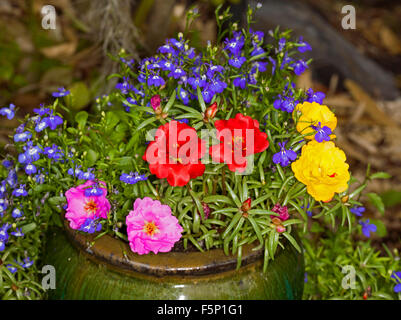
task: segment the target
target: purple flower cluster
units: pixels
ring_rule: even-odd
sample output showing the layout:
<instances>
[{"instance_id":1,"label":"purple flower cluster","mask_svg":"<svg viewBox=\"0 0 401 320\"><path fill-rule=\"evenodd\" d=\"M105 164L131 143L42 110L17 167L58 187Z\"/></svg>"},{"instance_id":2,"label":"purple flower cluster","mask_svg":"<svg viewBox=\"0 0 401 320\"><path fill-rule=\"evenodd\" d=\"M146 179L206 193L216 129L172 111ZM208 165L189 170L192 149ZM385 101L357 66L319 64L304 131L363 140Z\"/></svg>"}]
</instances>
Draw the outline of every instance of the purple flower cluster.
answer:
<instances>
[{"instance_id":1,"label":"purple flower cluster","mask_svg":"<svg viewBox=\"0 0 401 320\"><path fill-rule=\"evenodd\" d=\"M82 166L75 166L75 168L72 168L68 169L67 173L79 179L80 180L95 180L95 175L93 172L94 168L90 168L86 171L81 170L80 167Z\"/></svg>"},{"instance_id":2,"label":"purple flower cluster","mask_svg":"<svg viewBox=\"0 0 401 320\"><path fill-rule=\"evenodd\" d=\"M149 178L144 175L141 175L137 172L131 172L128 174L124 173L120 176L120 180L128 184L136 184L137 182L144 181L148 179Z\"/></svg>"}]
</instances>

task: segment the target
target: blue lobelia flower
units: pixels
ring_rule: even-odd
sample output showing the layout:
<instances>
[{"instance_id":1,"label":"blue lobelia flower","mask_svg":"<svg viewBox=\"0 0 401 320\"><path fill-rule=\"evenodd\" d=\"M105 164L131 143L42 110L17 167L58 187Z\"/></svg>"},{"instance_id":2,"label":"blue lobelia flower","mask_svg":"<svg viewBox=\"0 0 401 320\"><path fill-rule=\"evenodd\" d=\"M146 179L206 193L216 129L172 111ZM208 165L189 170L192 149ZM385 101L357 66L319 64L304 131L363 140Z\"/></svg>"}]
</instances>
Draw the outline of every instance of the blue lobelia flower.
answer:
<instances>
[{"instance_id":1,"label":"blue lobelia flower","mask_svg":"<svg viewBox=\"0 0 401 320\"><path fill-rule=\"evenodd\" d=\"M152 75L150 75L147 81L148 86L157 86L157 87L161 86L165 84L165 80L163 78L156 74Z\"/></svg>"},{"instance_id":2,"label":"blue lobelia flower","mask_svg":"<svg viewBox=\"0 0 401 320\"><path fill-rule=\"evenodd\" d=\"M275 72L277 63L276 60L271 57L268 57L269 60L272 65L272 76Z\"/></svg>"},{"instance_id":3,"label":"blue lobelia flower","mask_svg":"<svg viewBox=\"0 0 401 320\"><path fill-rule=\"evenodd\" d=\"M23 234L20 228L16 228L16 231L11 232L11 236L12 235L16 237L22 237L24 236L24 232Z\"/></svg>"},{"instance_id":4,"label":"blue lobelia flower","mask_svg":"<svg viewBox=\"0 0 401 320\"><path fill-rule=\"evenodd\" d=\"M219 65L210 65L206 73L206 74L209 79L213 78L214 74L217 73L223 73L224 71L224 67Z\"/></svg>"},{"instance_id":5,"label":"blue lobelia flower","mask_svg":"<svg viewBox=\"0 0 401 320\"><path fill-rule=\"evenodd\" d=\"M317 126L311 125L312 128L317 131L314 137L316 141L320 143L324 141L330 141L330 134L332 134L332 130L329 127L325 126L321 127L321 122L319 122Z\"/></svg>"},{"instance_id":6,"label":"blue lobelia flower","mask_svg":"<svg viewBox=\"0 0 401 320\"><path fill-rule=\"evenodd\" d=\"M309 217L313 216L312 215L312 211L311 210L306 210L306 212ZM308 203L306 207L306 208L307 209L311 208L310 207L310 204ZM305 208L302 204L301 208L304 209L305 209Z\"/></svg>"},{"instance_id":7,"label":"blue lobelia flower","mask_svg":"<svg viewBox=\"0 0 401 320\"><path fill-rule=\"evenodd\" d=\"M5 116L10 120L14 118L15 114L15 106L14 104L10 104L9 107L4 107L0 109L0 115Z\"/></svg>"},{"instance_id":8,"label":"blue lobelia flower","mask_svg":"<svg viewBox=\"0 0 401 320\"><path fill-rule=\"evenodd\" d=\"M47 117L42 120L44 120L46 121L51 130L55 130L57 127L63 123L63 119L59 116L55 115L53 113Z\"/></svg>"},{"instance_id":9,"label":"blue lobelia flower","mask_svg":"<svg viewBox=\"0 0 401 320\"><path fill-rule=\"evenodd\" d=\"M400 293L401 291L401 271L397 271L392 273L391 278L395 279L397 284L395 285L393 289L395 293Z\"/></svg>"},{"instance_id":10,"label":"blue lobelia flower","mask_svg":"<svg viewBox=\"0 0 401 320\"><path fill-rule=\"evenodd\" d=\"M307 91L307 97L306 101L311 103L314 102L321 104L322 103L324 98L325 98L325 94L322 92L314 92L312 88L309 88Z\"/></svg>"},{"instance_id":11,"label":"blue lobelia flower","mask_svg":"<svg viewBox=\"0 0 401 320\"><path fill-rule=\"evenodd\" d=\"M159 64L160 66L163 71L173 71L176 67L171 61L163 59L164 60L161 60Z\"/></svg>"},{"instance_id":12,"label":"blue lobelia flower","mask_svg":"<svg viewBox=\"0 0 401 320\"><path fill-rule=\"evenodd\" d=\"M35 165L31 163L28 163L25 167L24 169L26 174L29 175L35 174L37 171L37 169Z\"/></svg>"},{"instance_id":13,"label":"blue lobelia flower","mask_svg":"<svg viewBox=\"0 0 401 320\"><path fill-rule=\"evenodd\" d=\"M245 63L247 59L245 57L241 56L239 57L233 56L233 57L228 60L230 61L228 61L230 65L236 68L241 68L244 62Z\"/></svg>"},{"instance_id":14,"label":"blue lobelia flower","mask_svg":"<svg viewBox=\"0 0 401 320\"><path fill-rule=\"evenodd\" d=\"M52 93L52 96L57 98L66 96L70 94L70 91L65 89L66 88L62 87L57 89L59 90L57 91Z\"/></svg>"},{"instance_id":15,"label":"blue lobelia flower","mask_svg":"<svg viewBox=\"0 0 401 320\"><path fill-rule=\"evenodd\" d=\"M20 133L16 133L14 136L14 141L17 142L24 142L30 139L31 139L32 135L29 131L27 131Z\"/></svg>"},{"instance_id":16,"label":"blue lobelia flower","mask_svg":"<svg viewBox=\"0 0 401 320\"><path fill-rule=\"evenodd\" d=\"M278 44L278 51L280 51L280 52L284 49L285 49L286 44L287 42L285 38L280 38Z\"/></svg>"},{"instance_id":17,"label":"blue lobelia flower","mask_svg":"<svg viewBox=\"0 0 401 320\"><path fill-rule=\"evenodd\" d=\"M302 74L308 66L305 61L301 60L299 60L294 62L289 66L293 67L294 71L294 73L298 76Z\"/></svg>"},{"instance_id":18,"label":"blue lobelia flower","mask_svg":"<svg viewBox=\"0 0 401 320\"><path fill-rule=\"evenodd\" d=\"M8 160L6 159L2 161L2 165L6 168L8 169L12 167L13 166L13 162L12 160Z\"/></svg>"},{"instance_id":19,"label":"blue lobelia flower","mask_svg":"<svg viewBox=\"0 0 401 320\"><path fill-rule=\"evenodd\" d=\"M188 84L194 89L192 90L197 90L197 86L198 87L202 88L206 86L206 81L205 77L197 76L198 75L194 76L188 78Z\"/></svg>"},{"instance_id":20,"label":"blue lobelia flower","mask_svg":"<svg viewBox=\"0 0 401 320\"><path fill-rule=\"evenodd\" d=\"M370 219L367 219L366 222L362 221L359 221L359 225L360 223L362 227L362 232L366 237L370 237L370 232L376 232L377 230L377 229L376 225L372 224L370 224Z\"/></svg>"},{"instance_id":21,"label":"blue lobelia flower","mask_svg":"<svg viewBox=\"0 0 401 320\"><path fill-rule=\"evenodd\" d=\"M120 61L122 62L130 68L132 68L135 62L135 60L133 59L128 60L122 57L120 57Z\"/></svg>"},{"instance_id":22,"label":"blue lobelia flower","mask_svg":"<svg viewBox=\"0 0 401 320\"><path fill-rule=\"evenodd\" d=\"M253 63L253 66L260 72L265 72L267 69L268 62L258 61L257 61Z\"/></svg>"},{"instance_id":23,"label":"blue lobelia flower","mask_svg":"<svg viewBox=\"0 0 401 320\"><path fill-rule=\"evenodd\" d=\"M164 45L158 48L158 52L165 54L167 54L172 53L170 54L175 55L177 53L176 51L171 44L167 41Z\"/></svg>"},{"instance_id":24,"label":"blue lobelia flower","mask_svg":"<svg viewBox=\"0 0 401 320\"><path fill-rule=\"evenodd\" d=\"M172 78L177 79L186 75L186 73L182 68L178 67L177 67L171 71L168 76L170 77L174 77Z\"/></svg>"},{"instance_id":25,"label":"blue lobelia flower","mask_svg":"<svg viewBox=\"0 0 401 320\"><path fill-rule=\"evenodd\" d=\"M12 195L16 197L25 196L29 195L28 194L28 193L25 189L25 185L20 185L19 187L13 190Z\"/></svg>"},{"instance_id":26,"label":"blue lobelia flower","mask_svg":"<svg viewBox=\"0 0 401 320\"><path fill-rule=\"evenodd\" d=\"M262 47L256 46L254 46L254 48L252 52L251 53L251 57L263 54L265 53L265 51Z\"/></svg>"},{"instance_id":27,"label":"blue lobelia flower","mask_svg":"<svg viewBox=\"0 0 401 320\"><path fill-rule=\"evenodd\" d=\"M68 169L67 173L70 175L75 176L73 177L78 177L84 172L79 168L82 166L75 166L75 168L72 168Z\"/></svg>"},{"instance_id":28,"label":"blue lobelia flower","mask_svg":"<svg viewBox=\"0 0 401 320\"><path fill-rule=\"evenodd\" d=\"M184 118L182 119L177 119L175 120L181 123L184 123L189 125L189 119Z\"/></svg>"},{"instance_id":29,"label":"blue lobelia flower","mask_svg":"<svg viewBox=\"0 0 401 320\"><path fill-rule=\"evenodd\" d=\"M20 267L27 268L28 268L32 266L34 262L33 260L32 260L28 257L23 260L25 262L21 263L18 263L22 266Z\"/></svg>"},{"instance_id":30,"label":"blue lobelia flower","mask_svg":"<svg viewBox=\"0 0 401 320\"><path fill-rule=\"evenodd\" d=\"M287 65L291 65L294 60L290 57L288 56L287 52L285 52L280 68L280 70L284 68Z\"/></svg>"},{"instance_id":31,"label":"blue lobelia flower","mask_svg":"<svg viewBox=\"0 0 401 320\"><path fill-rule=\"evenodd\" d=\"M33 178L34 181L39 184L43 184L45 180L45 176L41 171L40 169L38 172L38 174L36 174Z\"/></svg>"},{"instance_id":32,"label":"blue lobelia flower","mask_svg":"<svg viewBox=\"0 0 401 320\"><path fill-rule=\"evenodd\" d=\"M128 184L135 184L141 181L144 181L148 179L145 175L139 175L139 173L137 172L131 172L128 174L124 173L120 176L120 180Z\"/></svg>"},{"instance_id":33,"label":"blue lobelia flower","mask_svg":"<svg viewBox=\"0 0 401 320\"><path fill-rule=\"evenodd\" d=\"M290 113L292 113L295 107L298 102L296 101L291 97L283 97L280 95L278 95L273 103L273 107L278 110L281 110Z\"/></svg>"},{"instance_id":34,"label":"blue lobelia flower","mask_svg":"<svg viewBox=\"0 0 401 320\"><path fill-rule=\"evenodd\" d=\"M2 241L6 244L8 242L9 238L8 230L9 228L9 224L4 224L0 229L0 241Z\"/></svg>"},{"instance_id":35,"label":"blue lobelia flower","mask_svg":"<svg viewBox=\"0 0 401 320\"><path fill-rule=\"evenodd\" d=\"M253 29L251 28L249 28L249 31L253 38L253 41L260 42L263 40L264 36L264 32L260 31L253 31Z\"/></svg>"},{"instance_id":36,"label":"blue lobelia flower","mask_svg":"<svg viewBox=\"0 0 401 320\"><path fill-rule=\"evenodd\" d=\"M0 184L0 198L4 197L7 191L6 182L7 184L6 180L2 180Z\"/></svg>"},{"instance_id":37,"label":"blue lobelia flower","mask_svg":"<svg viewBox=\"0 0 401 320\"><path fill-rule=\"evenodd\" d=\"M92 185L91 187L85 189L84 193L86 197L96 196L97 197L102 196L104 193L103 188L99 188L97 184L96 185Z\"/></svg>"},{"instance_id":38,"label":"blue lobelia flower","mask_svg":"<svg viewBox=\"0 0 401 320\"><path fill-rule=\"evenodd\" d=\"M185 105L187 105L189 102L189 98L188 93L185 89L181 88L180 89L177 93L180 99L184 104Z\"/></svg>"},{"instance_id":39,"label":"blue lobelia flower","mask_svg":"<svg viewBox=\"0 0 401 320\"><path fill-rule=\"evenodd\" d=\"M120 90L122 94L128 94L133 88L133 86L128 82L130 81L129 77L123 77L123 82L117 83L115 87L116 89Z\"/></svg>"},{"instance_id":40,"label":"blue lobelia flower","mask_svg":"<svg viewBox=\"0 0 401 320\"><path fill-rule=\"evenodd\" d=\"M300 36L298 44L301 46L298 46L298 51L302 53L303 53L309 50L312 50L312 48L307 42L303 41L303 37L301 36Z\"/></svg>"},{"instance_id":41,"label":"blue lobelia flower","mask_svg":"<svg viewBox=\"0 0 401 320\"><path fill-rule=\"evenodd\" d=\"M43 153L44 154L50 159L59 160L63 155L63 151L56 145L54 144L50 147L45 147Z\"/></svg>"},{"instance_id":42,"label":"blue lobelia flower","mask_svg":"<svg viewBox=\"0 0 401 320\"><path fill-rule=\"evenodd\" d=\"M16 187L16 185L18 181L18 177L15 169L10 169L8 175L6 179L7 184L12 188Z\"/></svg>"},{"instance_id":43,"label":"blue lobelia flower","mask_svg":"<svg viewBox=\"0 0 401 320\"><path fill-rule=\"evenodd\" d=\"M214 93L221 93L227 88L227 84L218 77L217 77L213 79L212 79L209 85L210 90Z\"/></svg>"},{"instance_id":44,"label":"blue lobelia flower","mask_svg":"<svg viewBox=\"0 0 401 320\"><path fill-rule=\"evenodd\" d=\"M238 87L242 89L245 89L247 82L247 78L243 76L239 77L238 77L233 80L233 83L235 87Z\"/></svg>"},{"instance_id":45,"label":"blue lobelia flower","mask_svg":"<svg viewBox=\"0 0 401 320\"><path fill-rule=\"evenodd\" d=\"M80 174L79 172L78 179L83 180L93 180L95 179L95 175L93 172L92 174L93 168L89 168L87 172L80 171L82 172Z\"/></svg>"},{"instance_id":46,"label":"blue lobelia flower","mask_svg":"<svg viewBox=\"0 0 401 320\"><path fill-rule=\"evenodd\" d=\"M365 213L365 208L362 206L356 206L352 208L351 207L350 212L356 215L357 216L361 217L363 214L364 211Z\"/></svg>"},{"instance_id":47,"label":"blue lobelia flower","mask_svg":"<svg viewBox=\"0 0 401 320\"><path fill-rule=\"evenodd\" d=\"M206 102L204 103L210 103L212 100L214 96L214 92L210 89L210 85L207 85L201 93L204 101Z\"/></svg>"},{"instance_id":48,"label":"blue lobelia flower","mask_svg":"<svg viewBox=\"0 0 401 320\"><path fill-rule=\"evenodd\" d=\"M95 232L99 232L101 230L102 226L97 219L89 218L87 218L78 230L91 234Z\"/></svg>"},{"instance_id":49,"label":"blue lobelia flower","mask_svg":"<svg viewBox=\"0 0 401 320\"><path fill-rule=\"evenodd\" d=\"M18 269L14 266L11 264L7 264L6 266L9 271L13 274L17 272ZM1 244L0 247L0 251L2 251L1 248Z\"/></svg>"},{"instance_id":50,"label":"blue lobelia flower","mask_svg":"<svg viewBox=\"0 0 401 320\"><path fill-rule=\"evenodd\" d=\"M15 219L22 217L24 214L24 213L21 209L17 208L14 208L12 212L12 217Z\"/></svg>"},{"instance_id":51,"label":"blue lobelia flower","mask_svg":"<svg viewBox=\"0 0 401 320\"><path fill-rule=\"evenodd\" d=\"M42 119L39 118L36 122L35 130L36 132L40 132L47 128L49 125L48 121L47 123L47 119L46 117Z\"/></svg>"},{"instance_id":52,"label":"blue lobelia flower","mask_svg":"<svg viewBox=\"0 0 401 320\"><path fill-rule=\"evenodd\" d=\"M239 38L226 39L225 43L226 45L224 48L224 50L228 50L229 52L235 56L238 56L241 51L244 44L244 39L243 37L239 37Z\"/></svg>"},{"instance_id":53,"label":"blue lobelia flower","mask_svg":"<svg viewBox=\"0 0 401 320\"><path fill-rule=\"evenodd\" d=\"M279 164L284 167L289 165L291 161L294 161L297 157L297 153L290 149L285 149L285 146L286 142L281 142L279 143L278 143L280 147L280 151L279 152L274 154L272 159L275 164Z\"/></svg>"},{"instance_id":54,"label":"blue lobelia flower","mask_svg":"<svg viewBox=\"0 0 401 320\"><path fill-rule=\"evenodd\" d=\"M6 212L6 210L8 206L8 201L5 199L0 198L0 217L3 217L5 212Z\"/></svg>"},{"instance_id":55,"label":"blue lobelia flower","mask_svg":"<svg viewBox=\"0 0 401 320\"><path fill-rule=\"evenodd\" d=\"M22 163L30 163L39 160L42 150L40 146L33 146L33 143L30 141L29 140L27 144L24 148L25 152L22 154L25 156L18 157L19 162Z\"/></svg>"},{"instance_id":56,"label":"blue lobelia flower","mask_svg":"<svg viewBox=\"0 0 401 320\"><path fill-rule=\"evenodd\" d=\"M40 116L41 116L45 115L50 114L50 108L45 108L43 104L42 105L41 103L40 108L35 108L34 107L33 112L39 115Z\"/></svg>"}]
</instances>

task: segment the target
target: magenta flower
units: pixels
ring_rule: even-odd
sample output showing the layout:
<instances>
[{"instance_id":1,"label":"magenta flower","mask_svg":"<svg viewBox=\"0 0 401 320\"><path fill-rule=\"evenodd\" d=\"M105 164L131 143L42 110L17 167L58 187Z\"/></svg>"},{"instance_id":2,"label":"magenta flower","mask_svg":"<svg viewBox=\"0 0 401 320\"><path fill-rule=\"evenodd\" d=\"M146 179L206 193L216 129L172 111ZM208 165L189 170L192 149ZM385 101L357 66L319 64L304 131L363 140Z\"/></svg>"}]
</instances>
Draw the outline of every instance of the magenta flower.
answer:
<instances>
[{"instance_id":1,"label":"magenta flower","mask_svg":"<svg viewBox=\"0 0 401 320\"><path fill-rule=\"evenodd\" d=\"M160 201L154 200L148 197L141 199L139 198L135 200L133 208L126 218L127 231L129 243L132 251L141 255L143 254L147 254L151 251L156 254L159 252L169 252L177 241L181 238L181 233L183 229L179 224L177 218L172 215L171 208L167 205L162 205Z\"/></svg>"},{"instance_id":2,"label":"magenta flower","mask_svg":"<svg viewBox=\"0 0 401 320\"><path fill-rule=\"evenodd\" d=\"M85 222L87 218L95 219L98 218L102 218L106 219L107 215L110 210L110 204L106 197L107 191L105 182L100 181L97 183L94 181L90 180L85 183L76 187L70 188L65 194L67 201L67 208L65 216L70 223L70 227L73 229L79 229ZM97 185L97 188L103 189L103 194L99 196L85 196L85 190L93 185Z\"/></svg>"},{"instance_id":3,"label":"magenta flower","mask_svg":"<svg viewBox=\"0 0 401 320\"><path fill-rule=\"evenodd\" d=\"M290 216L289 217L288 208L285 206L281 206L281 205L277 203L272 209L271 211L275 212L275 213L279 214L279 216L278 218L283 221L284 221L288 220ZM271 215L271 218L273 218L276 216Z\"/></svg>"}]
</instances>

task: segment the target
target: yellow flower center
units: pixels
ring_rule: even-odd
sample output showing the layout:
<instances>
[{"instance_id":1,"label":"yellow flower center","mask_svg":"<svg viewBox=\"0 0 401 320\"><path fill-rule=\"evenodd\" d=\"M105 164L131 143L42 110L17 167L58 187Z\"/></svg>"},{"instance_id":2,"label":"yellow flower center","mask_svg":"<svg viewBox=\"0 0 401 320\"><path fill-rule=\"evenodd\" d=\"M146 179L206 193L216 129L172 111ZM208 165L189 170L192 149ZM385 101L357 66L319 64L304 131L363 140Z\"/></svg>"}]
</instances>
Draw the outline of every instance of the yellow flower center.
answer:
<instances>
[{"instance_id":1,"label":"yellow flower center","mask_svg":"<svg viewBox=\"0 0 401 320\"><path fill-rule=\"evenodd\" d=\"M156 234L160 232L159 228L157 226L153 221L149 222L145 221L144 227L143 228L143 232L144 232L148 235L152 237Z\"/></svg>"},{"instance_id":2,"label":"yellow flower center","mask_svg":"<svg viewBox=\"0 0 401 320\"><path fill-rule=\"evenodd\" d=\"M98 206L97 205L94 201L94 199L93 201L92 199L87 202L86 203L84 207L84 210L88 213L94 213L98 210Z\"/></svg>"}]
</instances>

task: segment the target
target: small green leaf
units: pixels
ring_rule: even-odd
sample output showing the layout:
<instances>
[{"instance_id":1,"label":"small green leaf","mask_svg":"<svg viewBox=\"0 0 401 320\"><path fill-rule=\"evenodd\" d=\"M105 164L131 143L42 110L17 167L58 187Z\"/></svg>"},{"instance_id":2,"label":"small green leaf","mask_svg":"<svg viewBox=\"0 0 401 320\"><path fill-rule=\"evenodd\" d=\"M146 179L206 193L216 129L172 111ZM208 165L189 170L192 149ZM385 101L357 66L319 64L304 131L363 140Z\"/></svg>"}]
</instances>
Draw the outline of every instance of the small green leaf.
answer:
<instances>
[{"instance_id":1,"label":"small green leaf","mask_svg":"<svg viewBox=\"0 0 401 320\"><path fill-rule=\"evenodd\" d=\"M95 151L91 149L90 148L87 152L86 158L87 164L88 167L92 167L96 162L98 158L98 153Z\"/></svg>"},{"instance_id":2,"label":"small green leaf","mask_svg":"<svg viewBox=\"0 0 401 320\"><path fill-rule=\"evenodd\" d=\"M85 127L88 117L88 113L85 111L79 111L75 116L75 121L77 122L79 130L83 131Z\"/></svg>"},{"instance_id":3,"label":"small green leaf","mask_svg":"<svg viewBox=\"0 0 401 320\"><path fill-rule=\"evenodd\" d=\"M370 179L388 179L392 177L389 173L383 172L379 172L372 174L370 177Z\"/></svg>"},{"instance_id":4,"label":"small green leaf","mask_svg":"<svg viewBox=\"0 0 401 320\"><path fill-rule=\"evenodd\" d=\"M37 226L36 223L32 222L32 223L27 224L21 227L21 232L25 234L29 232L34 230Z\"/></svg>"},{"instance_id":5,"label":"small green leaf","mask_svg":"<svg viewBox=\"0 0 401 320\"><path fill-rule=\"evenodd\" d=\"M384 204L381 198L378 194L374 193L368 193L367 195L370 201L379 211L382 215L384 215L385 209Z\"/></svg>"}]
</instances>

